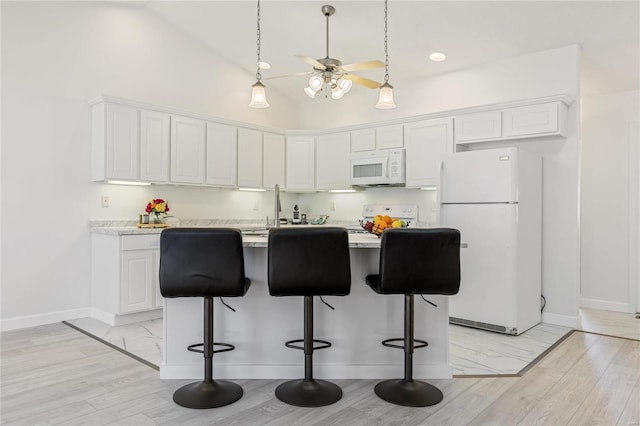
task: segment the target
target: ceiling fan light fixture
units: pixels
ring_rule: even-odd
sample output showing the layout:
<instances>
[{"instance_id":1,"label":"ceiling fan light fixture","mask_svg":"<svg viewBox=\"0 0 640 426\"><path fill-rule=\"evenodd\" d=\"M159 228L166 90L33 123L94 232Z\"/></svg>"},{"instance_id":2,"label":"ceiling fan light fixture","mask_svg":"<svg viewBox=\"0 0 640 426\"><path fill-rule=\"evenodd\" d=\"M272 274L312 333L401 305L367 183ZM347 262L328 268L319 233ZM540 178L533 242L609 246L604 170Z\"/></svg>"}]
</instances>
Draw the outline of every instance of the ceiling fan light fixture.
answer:
<instances>
[{"instance_id":1,"label":"ceiling fan light fixture","mask_svg":"<svg viewBox=\"0 0 640 426\"><path fill-rule=\"evenodd\" d=\"M259 81L252 85L252 93L251 100L248 106L254 108L267 108L270 106L266 98L265 86Z\"/></svg>"},{"instance_id":2,"label":"ceiling fan light fixture","mask_svg":"<svg viewBox=\"0 0 640 426\"><path fill-rule=\"evenodd\" d=\"M310 77L309 82L309 87L317 92L319 90L322 88L324 82L322 78L316 75L314 75Z\"/></svg>"},{"instance_id":3,"label":"ceiling fan light fixture","mask_svg":"<svg viewBox=\"0 0 640 426\"><path fill-rule=\"evenodd\" d=\"M337 87L332 88L332 93L331 95L332 99L336 100L341 98L343 97L345 93L341 88L336 86Z\"/></svg>"},{"instance_id":4,"label":"ceiling fan light fixture","mask_svg":"<svg viewBox=\"0 0 640 426\"><path fill-rule=\"evenodd\" d=\"M343 78L339 80L338 86L344 93L348 93L351 90L353 83L351 80L344 78Z\"/></svg>"},{"instance_id":5,"label":"ceiling fan light fixture","mask_svg":"<svg viewBox=\"0 0 640 426\"><path fill-rule=\"evenodd\" d=\"M310 86L309 86L304 89L305 94L311 98L312 99L314 99L319 90L316 90L314 89Z\"/></svg>"},{"instance_id":6,"label":"ceiling fan light fixture","mask_svg":"<svg viewBox=\"0 0 640 426\"><path fill-rule=\"evenodd\" d=\"M386 81L380 88L379 96L378 101L375 107L379 109L392 109L396 107L393 96L393 87Z\"/></svg>"}]
</instances>

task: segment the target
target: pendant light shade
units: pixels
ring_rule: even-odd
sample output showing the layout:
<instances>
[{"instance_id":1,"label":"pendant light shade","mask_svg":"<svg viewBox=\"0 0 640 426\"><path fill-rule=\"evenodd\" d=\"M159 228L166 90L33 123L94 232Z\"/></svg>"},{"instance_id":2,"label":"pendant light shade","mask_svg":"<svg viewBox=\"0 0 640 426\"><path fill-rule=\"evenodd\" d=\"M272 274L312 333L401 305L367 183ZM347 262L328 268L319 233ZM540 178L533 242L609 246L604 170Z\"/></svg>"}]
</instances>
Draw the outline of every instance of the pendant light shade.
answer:
<instances>
[{"instance_id":1,"label":"pendant light shade","mask_svg":"<svg viewBox=\"0 0 640 426\"><path fill-rule=\"evenodd\" d=\"M389 84L389 67L388 44L387 30L388 10L388 0L385 0L384 21L384 39L385 61L385 72L384 83L380 87L380 89L378 101L375 107L379 109L391 109L396 108L393 95L393 86Z\"/></svg>"},{"instance_id":2,"label":"pendant light shade","mask_svg":"<svg viewBox=\"0 0 640 426\"><path fill-rule=\"evenodd\" d=\"M379 97L377 103L375 107L379 109L392 109L396 107L393 96L393 86L386 82L380 87Z\"/></svg>"},{"instance_id":3,"label":"pendant light shade","mask_svg":"<svg viewBox=\"0 0 640 426\"><path fill-rule=\"evenodd\" d=\"M260 0L258 0L257 5L257 66L256 77L257 81L252 86L252 93L251 100L248 106L252 108L266 108L270 106L266 98L266 93L264 84L261 83L261 64L263 64L260 57L261 47L260 17Z\"/></svg>"},{"instance_id":4,"label":"pendant light shade","mask_svg":"<svg viewBox=\"0 0 640 426\"><path fill-rule=\"evenodd\" d=\"M265 86L259 80L254 84L252 86L252 93L251 100L248 107L257 108L266 108L270 106L266 98Z\"/></svg>"}]
</instances>

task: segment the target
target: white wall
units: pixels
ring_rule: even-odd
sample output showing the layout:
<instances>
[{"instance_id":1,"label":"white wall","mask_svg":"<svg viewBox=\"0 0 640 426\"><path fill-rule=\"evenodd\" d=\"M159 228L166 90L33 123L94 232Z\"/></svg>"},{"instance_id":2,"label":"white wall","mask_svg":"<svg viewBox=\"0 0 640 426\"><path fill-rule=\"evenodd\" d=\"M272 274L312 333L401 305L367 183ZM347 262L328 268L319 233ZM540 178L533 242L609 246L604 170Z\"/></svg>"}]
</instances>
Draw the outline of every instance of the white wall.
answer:
<instances>
[{"instance_id":1,"label":"white wall","mask_svg":"<svg viewBox=\"0 0 640 426\"><path fill-rule=\"evenodd\" d=\"M294 127L297 122L296 108L274 90L268 93L273 106L266 110L253 110L247 106L255 77L211 53L206 47L170 27L140 6L115 2L2 2L2 224L1 319L31 317L34 323L47 318L63 319L90 305L90 242L88 220L101 218L134 219L150 197L162 195L173 201L176 213L189 217L228 215L230 202L238 200L240 210L253 205L253 195L208 190L200 191L171 187L131 188L110 186L90 181L90 116L87 98L105 94L236 120L277 127ZM247 211L248 218L266 216L268 195L262 195L266 211ZM111 195L111 209L100 209L99 200L102 194Z\"/></svg>"},{"instance_id":2,"label":"white wall","mask_svg":"<svg viewBox=\"0 0 640 426\"><path fill-rule=\"evenodd\" d=\"M581 306L625 312L630 312L634 307L629 298L630 262L629 241L635 218L630 216L630 190L638 191L637 184L630 187L631 166L637 168L637 141L630 141L630 125L640 123L640 91L628 91L584 97L582 104L582 126L583 138L582 161L582 195L581 254L582 260L580 297Z\"/></svg>"},{"instance_id":3,"label":"white wall","mask_svg":"<svg viewBox=\"0 0 640 426\"><path fill-rule=\"evenodd\" d=\"M317 103L307 102L301 106L301 127L308 128L326 127L326 122L335 126L382 121L473 106L565 94L576 100L569 109L569 134L567 139L559 138L542 142L526 142L509 144L541 153L544 160L543 211L543 293L547 301L543 317L544 321L576 327L579 321L577 304L579 279L579 182L580 130L579 126L580 106L580 48L574 45L493 62L486 65L434 77L405 82L393 82L393 73L391 69L391 83L395 85L394 95L398 108L391 110L375 110L375 91L354 90L340 100L340 107L324 99ZM349 214L355 215L357 211L354 205Z\"/></svg>"}]
</instances>

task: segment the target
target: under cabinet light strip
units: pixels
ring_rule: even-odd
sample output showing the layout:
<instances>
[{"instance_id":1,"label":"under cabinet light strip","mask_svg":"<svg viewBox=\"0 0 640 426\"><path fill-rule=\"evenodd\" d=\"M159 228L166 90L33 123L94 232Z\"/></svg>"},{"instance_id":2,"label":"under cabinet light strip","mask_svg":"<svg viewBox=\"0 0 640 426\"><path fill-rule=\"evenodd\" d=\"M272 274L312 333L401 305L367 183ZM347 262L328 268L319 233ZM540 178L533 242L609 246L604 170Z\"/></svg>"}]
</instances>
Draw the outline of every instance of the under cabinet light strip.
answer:
<instances>
[{"instance_id":1,"label":"under cabinet light strip","mask_svg":"<svg viewBox=\"0 0 640 426\"><path fill-rule=\"evenodd\" d=\"M104 183L121 185L140 186L150 186L151 184L147 182L126 181L116 180L108 180Z\"/></svg>"},{"instance_id":2,"label":"under cabinet light strip","mask_svg":"<svg viewBox=\"0 0 640 426\"><path fill-rule=\"evenodd\" d=\"M256 192L265 192L266 190L267 189L259 188L249 188L241 187L236 189L240 190L238 191Z\"/></svg>"}]
</instances>

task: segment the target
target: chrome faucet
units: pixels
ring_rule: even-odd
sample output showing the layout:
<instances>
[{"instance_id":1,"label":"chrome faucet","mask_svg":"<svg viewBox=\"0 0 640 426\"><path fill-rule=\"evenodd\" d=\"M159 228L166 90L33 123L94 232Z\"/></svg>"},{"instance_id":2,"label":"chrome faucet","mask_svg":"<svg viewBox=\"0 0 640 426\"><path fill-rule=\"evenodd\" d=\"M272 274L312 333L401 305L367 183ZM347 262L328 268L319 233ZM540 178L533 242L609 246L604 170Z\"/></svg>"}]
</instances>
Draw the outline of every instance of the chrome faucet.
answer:
<instances>
[{"instance_id":1,"label":"chrome faucet","mask_svg":"<svg viewBox=\"0 0 640 426\"><path fill-rule=\"evenodd\" d=\"M281 210L280 195L280 189L278 184L276 184L275 187L275 202L274 204L275 212L274 227L279 228L280 226L280 214Z\"/></svg>"}]
</instances>

